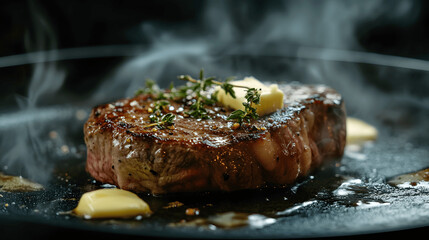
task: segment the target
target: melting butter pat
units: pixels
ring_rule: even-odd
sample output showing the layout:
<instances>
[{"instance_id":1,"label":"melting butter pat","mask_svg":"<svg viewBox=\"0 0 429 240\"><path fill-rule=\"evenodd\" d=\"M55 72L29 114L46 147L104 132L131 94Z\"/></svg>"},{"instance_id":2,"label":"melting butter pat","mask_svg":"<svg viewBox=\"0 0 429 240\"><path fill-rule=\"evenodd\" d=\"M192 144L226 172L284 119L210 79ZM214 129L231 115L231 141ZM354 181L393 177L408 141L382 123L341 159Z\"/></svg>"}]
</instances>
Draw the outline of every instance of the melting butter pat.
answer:
<instances>
[{"instance_id":1,"label":"melting butter pat","mask_svg":"<svg viewBox=\"0 0 429 240\"><path fill-rule=\"evenodd\" d=\"M77 207L73 211L74 213L87 219L94 218L124 218L150 214L151 211L147 203L145 202L134 193L120 189L100 189L94 191L88 192L82 195Z\"/></svg>"},{"instance_id":2,"label":"melting butter pat","mask_svg":"<svg viewBox=\"0 0 429 240\"><path fill-rule=\"evenodd\" d=\"M378 132L376 128L363 121L356 118L350 117L348 117L346 122L347 138L346 140L348 144L354 144L366 141L371 141L376 140L377 136L378 136Z\"/></svg>"},{"instance_id":3,"label":"melting butter pat","mask_svg":"<svg viewBox=\"0 0 429 240\"><path fill-rule=\"evenodd\" d=\"M261 93L260 104L255 106L257 113L261 116L269 114L283 107L283 101L284 93L279 89L277 84L272 84L268 86L253 77L247 77L242 80L236 81L231 81L230 84L237 86L244 86L246 87L260 89ZM248 90L244 88L234 87L236 98L232 98L229 94L227 96L224 90L219 87L215 90L218 91L217 98L220 103L225 106L232 108L236 110L244 110L243 102L246 102L245 96L247 91Z\"/></svg>"}]
</instances>

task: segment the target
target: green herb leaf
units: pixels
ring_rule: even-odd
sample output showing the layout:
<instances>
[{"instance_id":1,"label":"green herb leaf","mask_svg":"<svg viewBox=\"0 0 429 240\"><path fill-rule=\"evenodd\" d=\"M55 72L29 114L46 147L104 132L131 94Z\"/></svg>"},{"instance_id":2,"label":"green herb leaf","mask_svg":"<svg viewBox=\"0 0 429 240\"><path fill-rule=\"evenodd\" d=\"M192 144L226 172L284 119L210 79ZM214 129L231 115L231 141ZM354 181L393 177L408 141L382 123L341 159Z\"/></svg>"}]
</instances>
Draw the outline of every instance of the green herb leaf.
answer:
<instances>
[{"instance_id":1,"label":"green herb leaf","mask_svg":"<svg viewBox=\"0 0 429 240\"><path fill-rule=\"evenodd\" d=\"M228 117L227 120L235 120L239 123L241 124L246 115L246 112L242 110L237 110L233 111Z\"/></svg>"},{"instance_id":2,"label":"green herb leaf","mask_svg":"<svg viewBox=\"0 0 429 240\"><path fill-rule=\"evenodd\" d=\"M233 89L234 86L226 82L222 84L221 87L225 92L227 96L229 94L231 97L235 99L236 98L235 91Z\"/></svg>"},{"instance_id":3,"label":"green herb leaf","mask_svg":"<svg viewBox=\"0 0 429 240\"><path fill-rule=\"evenodd\" d=\"M204 107L204 102L200 101L200 99L197 99L190 107L190 111L188 111L185 113L197 119L209 119L209 117L207 111Z\"/></svg>"},{"instance_id":4,"label":"green herb leaf","mask_svg":"<svg viewBox=\"0 0 429 240\"><path fill-rule=\"evenodd\" d=\"M175 115L171 113L169 113L165 114L161 119L161 122L164 124L162 125L169 126L174 124L174 120L176 116Z\"/></svg>"},{"instance_id":5,"label":"green herb leaf","mask_svg":"<svg viewBox=\"0 0 429 240\"><path fill-rule=\"evenodd\" d=\"M245 110L237 110L231 113L229 117L226 119L230 120L234 120L240 124L241 125L243 121L250 122L250 119L258 119L259 115L257 114L256 109L256 108L252 106L255 104L259 104L260 102L260 98L261 94L260 91L255 88L249 88L246 93L245 98L247 102L243 102L242 105L244 106Z\"/></svg>"},{"instance_id":6,"label":"green herb leaf","mask_svg":"<svg viewBox=\"0 0 429 240\"><path fill-rule=\"evenodd\" d=\"M143 126L145 128L157 126L158 128L163 129L168 126L174 125L174 120L176 116L174 114L170 113L164 114L162 113L163 107L169 104L169 102L167 101L159 101L155 104L154 109L155 109L151 115L149 117L151 124L150 124Z\"/></svg>"},{"instance_id":7,"label":"green herb leaf","mask_svg":"<svg viewBox=\"0 0 429 240\"><path fill-rule=\"evenodd\" d=\"M246 94L245 97L245 98L249 104L250 103L259 104L260 102L260 90L258 90L255 88L252 88L248 89Z\"/></svg>"}]
</instances>

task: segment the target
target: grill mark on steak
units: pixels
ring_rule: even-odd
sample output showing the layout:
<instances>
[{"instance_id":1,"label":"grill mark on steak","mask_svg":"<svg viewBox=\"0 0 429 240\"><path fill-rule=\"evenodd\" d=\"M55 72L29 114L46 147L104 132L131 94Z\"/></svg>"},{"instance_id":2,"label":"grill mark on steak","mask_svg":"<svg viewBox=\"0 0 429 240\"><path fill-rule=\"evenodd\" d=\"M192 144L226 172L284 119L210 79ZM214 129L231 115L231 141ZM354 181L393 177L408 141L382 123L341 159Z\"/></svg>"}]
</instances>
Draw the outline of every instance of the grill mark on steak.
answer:
<instances>
[{"instance_id":1,"label":"grill mark on steak","mask_svg":"<svg viewBox=\"0 0 429 240\"><path fill-rule=\"evenodd\" d=\"M150 192L156 194L175 192L220 190L228 191L261 187L270 184L286 185L294 182L297 178L306 176L328 159L341 157L344 150L346 133L345 128L346 113L344 104L340 95L332 89L321 85L314 86L302 85L279 85L285 94L284 108L234 130L230 127L234 123L226 119L232 110L217 106L207 106L212 118L207 120L199 120L185 116L188 106L182 102L169 100L171 108L167 107L165 113L171 112L176 115L174 129L162 129L155 131L150 128L143 128L149 121L149 106L155 102L150 95L142 95L95 107L84 127L85 140L87 147L87 170L96 180L116 185L121 188L137 192Z\"/></svg>"}]
</instances>

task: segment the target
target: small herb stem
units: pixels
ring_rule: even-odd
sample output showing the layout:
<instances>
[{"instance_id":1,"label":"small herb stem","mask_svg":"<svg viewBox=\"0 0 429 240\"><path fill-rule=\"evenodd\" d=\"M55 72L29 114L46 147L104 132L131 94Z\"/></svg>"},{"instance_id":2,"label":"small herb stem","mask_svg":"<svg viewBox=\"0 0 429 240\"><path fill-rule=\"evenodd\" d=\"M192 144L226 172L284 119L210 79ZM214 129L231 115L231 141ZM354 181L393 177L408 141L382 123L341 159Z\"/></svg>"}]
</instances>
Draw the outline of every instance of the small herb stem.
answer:
<instances>
[{"instance_id":1,"label":"small herb stem","mask_svg":"<svg viewBox=\"0 0 429 240\"><path fill-rule=\"evenodd\" d=\"M194 83L198 83L202 85L203 83L203 81L195 79L188 75L180 75L179 78L181 80L188 81ZM212 84L213 83L220 86L224 83L221 82L216 80L212 80ZM237 85L231 85L234 87L248 89L250 89L250 87Z\"/></svg>"},{"instance_id":2,"label":"small herb stem","mask_svg":"<svg viewBox=\"0 0 429 240\"><path fill-rule=\"evenodd\" d=\"M163 128L166 126L170 126L174 124L175 115L171 113L168 113L164 115L163 114L161 118L158 116L155 117L150 119L152 123L148 124L143 126L143 128L147 128L151 127L156 126L162 129ZM160 114L161 116L161 113Z\"/></svg>"},{"instance_id":3,"label":"small herb stem","mask_svg":"<svg viewBox=\"0 0 429 240\"><path fill-rule=\"evenodd\" d=\"M196 101L195 105L196 109L195 109L198 113L200 111L200 107L201 99L198 95Z\"/></svg>"},{"instance_id":4,"label":"small herb stem","mask_svg":"<svg viewBox=\"0 0 429 240\"><path fill-rule=\"evenodd\" d=\"M147 128L160 125L162 122L156 122L154 123L148 124L144 126L143 127L143 128Z\"/></svg>"}]
</instances>

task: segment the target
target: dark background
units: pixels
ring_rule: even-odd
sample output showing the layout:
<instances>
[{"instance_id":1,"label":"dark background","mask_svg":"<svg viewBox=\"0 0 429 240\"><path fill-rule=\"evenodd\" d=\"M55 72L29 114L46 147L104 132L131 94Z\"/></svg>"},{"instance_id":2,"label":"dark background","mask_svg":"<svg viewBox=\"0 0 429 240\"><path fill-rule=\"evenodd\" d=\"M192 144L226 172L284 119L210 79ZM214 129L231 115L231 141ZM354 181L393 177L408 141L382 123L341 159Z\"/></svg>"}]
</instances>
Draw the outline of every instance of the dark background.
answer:
<instances>
[{"instance_id":1,"label":"dark background","mask_svg":"<svg viewBox=\"0 0 429 240\"><path fill-rule=\"evenodd\" d=\"M1 1L0 6L0 72L1 76L0 87L1 102L0 111L7 111L18 106L17 98L25 98L29 93L29 85L34 72L34 62L23 54L55 49L70 49L103 46L127 46L134 45L149 48L165 34L171 34L169 44L174 42L174 38L183 41L201 38L204 41L220 45L219 52L240 46L244 43L249 44L248 38L252 33L257 25L267 19L280 8L289 14L293 14L295 1L217 1L221 4L211 4L214 2L189 0L181 1L165 0L155 1L46 1ZM310 9L308 19L314 18L313 14L324 5L338 6L346 11L360 5L364 17L357 20L349 27L334 30L338 32L350 32L356 43L336 45L335 41L331 42L318 28L313 30L323 37L319 42L318 35L310 35L304 40L286 36L264 44L271 46L286 44L293 46L304 46L353 50L429 60L429 2L417 1L375 1L380 4L372 10L374 14L366 12L364 5L371 5L374 1L300 1L303 9ZM88 97L96 87L120 65L124 59L120 54L110 53L111 56L100 58L96 61L83 57L77 61L58 61L67 74L61 89L66 91L60 96L56 96L56 101L65 102L76 96ZM225 36L217 27L227 20L233 26L232 37ZM219 6L223 8L212 17L212 23L207 27L206 16L210 9ZM411 3L404 14L399 12L404 3ZM294 23L283 22L285 29L292 28ZM81 50L73 59L77 59L86 50ZM260 36L253 44L258 44L265 36ZM144 30L145 23L149 23L152 29ZM374 83L386 88L387 85L379 81ZM333 27L337 18L332 16ZM157 36L153 36L150 32L156 32ZM61 96L71 95L61 100ZM313 29L305 29L310 33ZM18 56L17 60L10 59ZM290 7L292 12L287 12Z\"/></svg>"},{"instance_id":2,"label":"dark background","mask_svg":"<svg viewBox=\"0 0 429 240\"><path fill-rule=\"evenodd\" d=\"M189 0L179 1L168 0L152 1L77 1L1 1L0 6L0 25L2 32L0 39L0 56L6 56L24 53L30 51L58 48L67 48L106 45L146 43L148 37L138 33L137 29L142 23L150 21L158 22L167 29L186 24L189 28L190 34L207 34L207 29L201 26L202 10L208 2L204 1ZM412 13L413 22L405 25L399 21L393 21L387 16L376 16L361 22L355 30L356 38L367 51L387 54L425 59L429 59L429 2L414 0L415 9ZM232 1L230 11L234 15L245 9L250 19L241 19L237 17L236 21L241 21L241 28L243 32L250 31L250 26L245 24L249 21L257 21L280 5L287 5L289 1ZM31 42L34 36L35 18L42 18L50 24L57 40L57 46L39 46L31 49ZM385 1L384 5L397 4L399 1ZM314 1L310 4L316 5L323 1ZM41 16L34 16L36 10Z\"/></svg>"},{"instance_id":3,"label":"dark background","mask_svg":"<svg viewBox=\"0 0 429 240\"><path fill-rule=\"evenodd\" d=\"M30 50L43 50L55 48L72 48L76 47L106 45L140 43L145 42L144 36L137 36L130 34L142 23L146 21L159 21L166 25L177 24L188 22L195 24L200 14L199 10L204 3L200 1L167 1L163 0L159 1L81 1L2 1L0 10L2 35L0 40L1 50L1 56L5 56L24 53ZM57 46L41 46L36 49L28 49L32 43L26 43L34 36L35 26L38 17L48 22L54 32L58 42ZM34 16L36 11L41 16Z\"/></svg>"}]
</instances>

